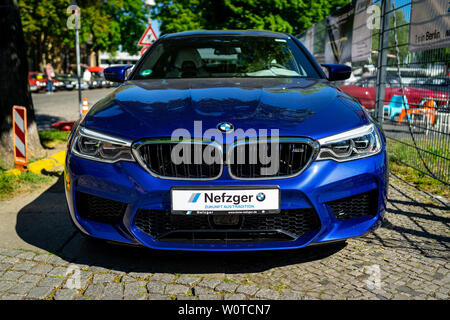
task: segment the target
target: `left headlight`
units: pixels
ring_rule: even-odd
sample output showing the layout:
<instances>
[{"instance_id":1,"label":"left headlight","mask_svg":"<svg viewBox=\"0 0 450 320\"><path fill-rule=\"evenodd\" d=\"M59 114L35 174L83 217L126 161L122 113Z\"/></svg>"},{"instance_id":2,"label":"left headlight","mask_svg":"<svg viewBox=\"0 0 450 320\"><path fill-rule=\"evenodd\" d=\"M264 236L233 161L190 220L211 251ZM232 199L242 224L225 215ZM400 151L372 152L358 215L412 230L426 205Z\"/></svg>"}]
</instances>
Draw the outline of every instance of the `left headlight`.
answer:
<instances>
[{"instance_id":1,"label":"left headlight","mask_svg":"<svg viewBox=\"0 0 450 320\"><path fill-rule=\"evenodd\" d=\"M132 141L125 139L108 135L82 127L80 127L76 132L73 140L71 144L71 153L76 156L87 159L92 160L109 163L114 163L120 161L135 161L131 151L131 147Z\"/></svg>"},{"instance_id":2,"label":"left headlight","mask_svg":"<svg viewBox=\"0 0 450 320\"><path fill-rule=\"evenodd\" d=\"M324 160L328 159L340 162L348 161L368 157L377 154L381 151L381 144L380 137L373 123L362 127L324 138L318 140L320 145L320 151L316 160Z\"/></svg>"}]
</instances>

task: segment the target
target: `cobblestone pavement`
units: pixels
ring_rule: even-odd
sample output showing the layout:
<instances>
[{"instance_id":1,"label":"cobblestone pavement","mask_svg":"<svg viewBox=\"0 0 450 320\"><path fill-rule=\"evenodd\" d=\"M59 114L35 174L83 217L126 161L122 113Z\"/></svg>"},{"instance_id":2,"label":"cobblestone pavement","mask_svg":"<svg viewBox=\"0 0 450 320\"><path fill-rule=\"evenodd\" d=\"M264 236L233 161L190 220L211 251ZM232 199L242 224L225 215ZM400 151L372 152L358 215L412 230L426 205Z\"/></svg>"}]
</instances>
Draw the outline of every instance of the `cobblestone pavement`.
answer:
<instances>
[{"instance_id":1,"label":"cobblestone pavement","mask_svg":"<svg viewBox=\"0 0 450 320\"><path fill-rule=\"evenodd\" d=\"M189 253L153 251L144 248L124 247L84 238L78 233L55 254L26 250L0 249L0 299L217 299L221 300L236 299L449 299L450 281L449 240L449 209L444 205L391 177L390 198L384 226L373 233L361 238L348 240L347 244L318 246L291 251L242 253ZM78 237L82 237L81 241L73 241Z\"/></svg>"}]
</instances>

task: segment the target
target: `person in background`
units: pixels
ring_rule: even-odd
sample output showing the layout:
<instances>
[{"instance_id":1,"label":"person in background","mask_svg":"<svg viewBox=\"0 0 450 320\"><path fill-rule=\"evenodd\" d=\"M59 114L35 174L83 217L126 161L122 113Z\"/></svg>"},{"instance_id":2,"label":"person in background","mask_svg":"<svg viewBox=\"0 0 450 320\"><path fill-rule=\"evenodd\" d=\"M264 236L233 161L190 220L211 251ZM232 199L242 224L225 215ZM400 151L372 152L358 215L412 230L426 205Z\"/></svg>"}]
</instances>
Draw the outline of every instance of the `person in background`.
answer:
<instances>
[{"instance_id":1,"label":"person in background","mask_svg":"<svg viewBox=\"0 0 450 320\"><path fill-rule=\"evenodd\" d=\"M48 63L46 67L47 85L47 94L52 94L53 92L53 79L55 76L54 70L51 63Z\"/></svg>"},{"instance_id":2,"label":"person in background","mask_svg":"<svg viewBox=\"0 0 450 320\"><path fill-rule=\"evenodd\" d=\"M364 65L362 69L362 74L361 76L362 78L371 76L371 74L369 68Z\"/></svg>"},{"instance_id":3,"label":"person in background","mask_svg":"<svg viewBox=\"0 0 450 320\"><path fill-rule=\"evenodd\" d=\"M87 82L90 82L91 80L91 72L87 71L89 70L87 69L86 68L83 74L83 80Z\"/></svg>"}]
</instances>

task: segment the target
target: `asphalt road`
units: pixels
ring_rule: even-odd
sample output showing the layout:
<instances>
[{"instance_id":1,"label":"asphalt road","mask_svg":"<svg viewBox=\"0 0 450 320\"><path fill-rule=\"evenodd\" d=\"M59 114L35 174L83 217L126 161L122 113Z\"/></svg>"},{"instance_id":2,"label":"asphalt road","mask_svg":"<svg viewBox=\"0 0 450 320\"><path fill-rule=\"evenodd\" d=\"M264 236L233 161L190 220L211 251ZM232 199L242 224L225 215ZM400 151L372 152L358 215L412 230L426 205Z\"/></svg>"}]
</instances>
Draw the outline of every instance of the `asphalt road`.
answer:
<instances>
[{"instance_id":1,"label":"asphalt road","mask_svg":"<svg viewBox=\"0 0 450 320\"><path fill-rule=\"evenodd\" d=\"M77 120L79 117L78 92L76 89L71 91L60 91L53 94L39 93L33 93L32 96L35 111L38 130L51 129L51 124L63 120ZM107 89L100 89L82 90L82 98L87 97L89 108L116 88L109 88Z\"/></svg>"}]
</instances>

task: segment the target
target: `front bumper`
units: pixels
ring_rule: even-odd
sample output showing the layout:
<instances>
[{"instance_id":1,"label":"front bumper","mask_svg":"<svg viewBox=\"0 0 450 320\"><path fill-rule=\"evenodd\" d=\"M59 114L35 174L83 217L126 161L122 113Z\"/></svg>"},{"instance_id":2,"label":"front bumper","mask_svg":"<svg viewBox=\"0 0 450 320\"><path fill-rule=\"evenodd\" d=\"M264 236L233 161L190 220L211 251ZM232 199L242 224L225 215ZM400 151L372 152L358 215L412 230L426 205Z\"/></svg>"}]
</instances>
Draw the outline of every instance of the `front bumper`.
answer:
<instances>
[{"instance_id":1,"label":"front bumper","mask_svg":"<svg viewBox=\"0 0 450 320\"><path fill-rule=\"evenodd\" d=\"M66 195L71 216L76 226L83 232L91 236L108 240L141 245L156 249L218 251L269 250L278 249L292 249L314 244L336 241L363 235L381 225L386 205L387 181L387 160L385 149L380 154L371 157L342 163L331 161L315 161L300 175L292 178L261 181L243 181L232 179L225 169L220 179L209 181L181 181L165 180L153 177L136 163L124 162L109 164L79 158L68 153L65 167ZM220 242L190 241L158 241L136 225L136 215L143 210L161 212L170 211L170 189L174 186L212 186L278 185L281 191L281 209L289 212L301 209L314 211L320 221L318 228L306 232L297 238L289 241L250 241L242 242L224 241ZM104 223L82 218L75 198L80 193L87 194L124 203L123 215L118 222ZM376 201L372 203L371 214L345 219L337 219L330 206L330 202L367 193L375 194Z\"/></svg>"}]
</instances>

